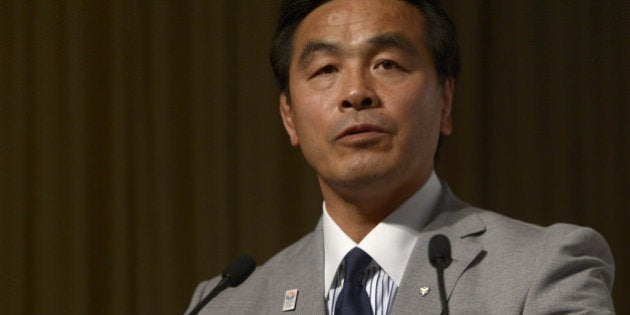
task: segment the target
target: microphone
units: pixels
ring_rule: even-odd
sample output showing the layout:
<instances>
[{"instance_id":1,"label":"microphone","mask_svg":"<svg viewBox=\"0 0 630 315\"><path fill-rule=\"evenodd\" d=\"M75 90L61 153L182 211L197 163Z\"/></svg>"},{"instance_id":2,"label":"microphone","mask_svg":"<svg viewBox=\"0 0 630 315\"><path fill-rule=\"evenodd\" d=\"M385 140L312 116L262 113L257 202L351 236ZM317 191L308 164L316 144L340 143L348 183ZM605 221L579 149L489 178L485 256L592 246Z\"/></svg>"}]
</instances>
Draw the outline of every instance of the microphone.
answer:
<instances>
[{"instance_id":1,"label":"microphone","mask_svg":"<svg viewBox=\"0 0 630 315\"><path fill-rule=\"evenodd\" d=\"M255 261L249 255L241 255L231 262L224 270L222 274L222 278L212 291L197 304L188 315L195 315L211 300L228 287L235 287L239 285L249 277L256 267Z\"/></svg>"},{"instance_id":2,"label":"microphone","mask_svg":"<svg viewBox=\"0 0 630 315\"><path fill-rule=\"evenodd\" d=\"M451 255L451 251L449 239L445 235L437 234L432 237L429 242L428 256L431 263L436 269L437 271L439 290L442 307L442 315L448 315L449 313L448 304L444 281L444 271L450 264L452 260Z\"/></svg>"}]
</instances>

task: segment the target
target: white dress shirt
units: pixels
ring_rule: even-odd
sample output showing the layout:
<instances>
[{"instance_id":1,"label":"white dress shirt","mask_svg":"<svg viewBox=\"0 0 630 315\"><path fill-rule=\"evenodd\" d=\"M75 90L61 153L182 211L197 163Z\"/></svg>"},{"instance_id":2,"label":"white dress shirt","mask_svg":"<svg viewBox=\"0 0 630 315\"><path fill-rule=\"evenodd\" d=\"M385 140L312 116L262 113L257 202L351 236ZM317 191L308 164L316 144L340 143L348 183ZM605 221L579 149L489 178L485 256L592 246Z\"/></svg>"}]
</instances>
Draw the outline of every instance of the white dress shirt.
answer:
<instances>
[{"instance_id":1,"label":"white dress shirt","mask_svg":"<svg viewBox=\"0 0 630 315\"><path fill-rule=\"evenodd\" d=\"M343 285L343 269L342 262L346 254L352 249L357 246L370 255L375 260L368 266L364 282L367 293L370 298L374 314L387 314L400 284L419 233L419 229L424 226L439 197L442 185L434 172L428 181L415 193L373 229L357 244L345 234L329 215L324 202L323 209L323 222L325 265L324 293L329 314L333 314L336 301Z\"/></svg>"}]
</instances>

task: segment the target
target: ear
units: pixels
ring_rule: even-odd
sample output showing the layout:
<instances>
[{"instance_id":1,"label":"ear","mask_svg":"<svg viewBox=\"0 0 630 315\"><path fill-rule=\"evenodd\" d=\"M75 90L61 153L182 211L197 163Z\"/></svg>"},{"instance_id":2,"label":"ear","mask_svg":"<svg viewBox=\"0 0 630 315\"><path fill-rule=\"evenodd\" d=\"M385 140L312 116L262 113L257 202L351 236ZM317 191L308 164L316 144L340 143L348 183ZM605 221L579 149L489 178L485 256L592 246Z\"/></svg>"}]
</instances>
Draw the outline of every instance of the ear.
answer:
<instances>
[{"instance_id":1,"label":"ear","mask_svg":"<svg viewBox=\"0 0 630 315\"><path fill-rule=\"evenodd\" d=\"M293 109L287 97L286 92L281 92L279 99L279 104L280 114L286 131L289 136L290 142L292 146L297 147L299 144L299 140L295 128L293 114Z\"/></svg>"},{"instance_id":2,"label":"ear","mask_svg":"<svg viewBox=\"0 0 630 315\"><path fill-rule=\"evenodd\" d=\"M454 92L454 78L448 78L444 83L442 89L442 93L443 105L441 113L441 119L440 130L441 134L446 136L452 134L452 120L451 115L452 103Z\"/></svg>"}]
</instances>

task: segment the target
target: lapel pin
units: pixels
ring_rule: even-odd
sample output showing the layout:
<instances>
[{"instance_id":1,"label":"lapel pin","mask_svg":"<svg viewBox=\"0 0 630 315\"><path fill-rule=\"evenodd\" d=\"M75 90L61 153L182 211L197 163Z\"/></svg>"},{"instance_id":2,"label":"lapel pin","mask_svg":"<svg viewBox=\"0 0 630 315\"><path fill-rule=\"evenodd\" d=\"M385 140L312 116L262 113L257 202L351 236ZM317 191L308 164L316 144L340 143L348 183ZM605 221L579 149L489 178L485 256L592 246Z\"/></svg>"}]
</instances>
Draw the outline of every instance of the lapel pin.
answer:
<instances>
[{"instance_id":1,"label":"lapel pin","mask_svg":"<svg viewBox=\"0 0 630 315\"><path fill-rule=\"evenodd\" d=\"M420 296L421 295L423 297L427 295L429 293L430 289L429 287L425 286L424 286L419 289Z\"/></svg>"},{"instance_id":2,"label":"lapel pin","mask_svg":"<svg viewBox=\"0 0 630 315\"><path fill-rule=\"evenodd\" d=\"M293 311L296 309L296 305L298 293L298 289L293 289L285 291L285 294L283 306L283 312L289 311Z\"/></svg>"}]
</instances>

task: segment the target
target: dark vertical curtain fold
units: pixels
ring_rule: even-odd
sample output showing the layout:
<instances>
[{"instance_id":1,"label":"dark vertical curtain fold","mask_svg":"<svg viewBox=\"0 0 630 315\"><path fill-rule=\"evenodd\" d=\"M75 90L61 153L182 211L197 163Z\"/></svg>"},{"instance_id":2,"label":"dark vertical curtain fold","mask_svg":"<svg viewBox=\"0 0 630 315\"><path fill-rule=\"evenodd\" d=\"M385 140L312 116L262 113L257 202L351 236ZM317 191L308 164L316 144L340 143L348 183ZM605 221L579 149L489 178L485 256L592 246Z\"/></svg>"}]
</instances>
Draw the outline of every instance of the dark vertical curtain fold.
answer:
<instances>
[{"instance_id":1,"label":"dark vertical curtain fold","mask_svg":"<svg viewBox=\"0 0 630 315\"><path fill-rule=\"evenodd\" d=\"M254 255L260 263L313 227L322 209L316 179L296 149L290 147L278 115L277 92L267 58L278 2L214 1L67 1L40 2L1 0L0 13L0 314L182 314L196 282L220 272L224 264L243 251ZM609 240L618 264L615 297L619 313L630 309L626 301L628 272L622 267L630 263L623 231L628 220L630 140L630 112L628 79L627 5L621 1L445 1L458 27L465 70L457 85L454 108L455 132L442 151L438 172L465 201L543 225L562 221L595 227Z\"/></svg>"}]
</instances>

